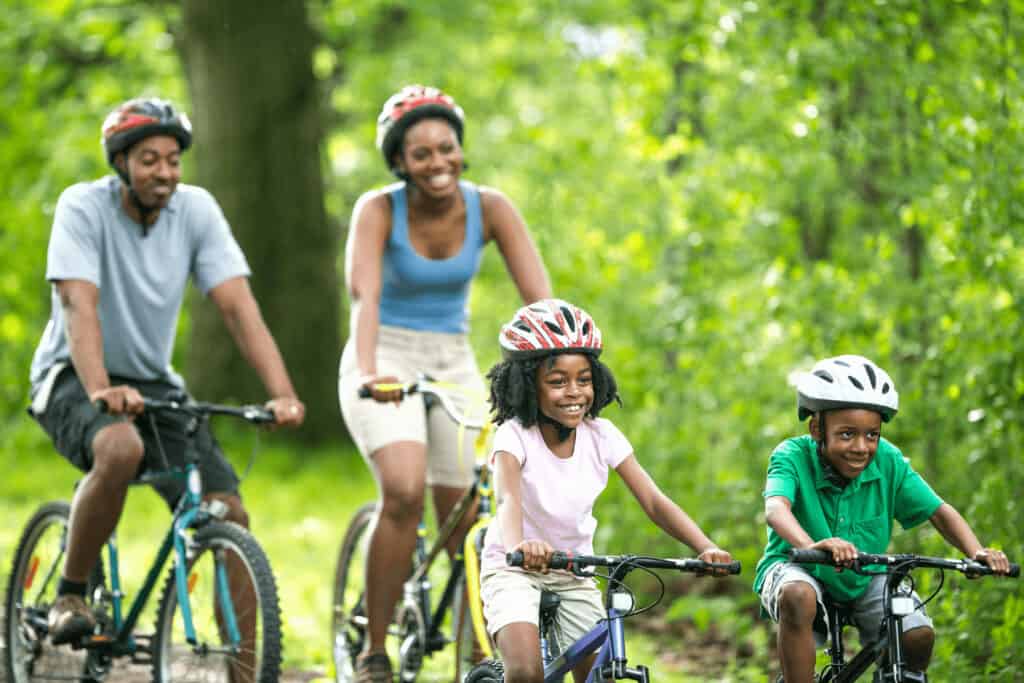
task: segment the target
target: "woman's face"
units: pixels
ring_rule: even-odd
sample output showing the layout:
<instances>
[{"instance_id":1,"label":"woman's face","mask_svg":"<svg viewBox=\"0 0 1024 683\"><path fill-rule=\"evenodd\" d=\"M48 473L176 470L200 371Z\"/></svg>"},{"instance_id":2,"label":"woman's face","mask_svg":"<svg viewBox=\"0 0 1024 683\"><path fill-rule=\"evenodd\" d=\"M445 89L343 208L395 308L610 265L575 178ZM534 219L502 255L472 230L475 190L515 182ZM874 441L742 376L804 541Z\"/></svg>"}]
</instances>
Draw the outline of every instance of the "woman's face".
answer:
<instances>
[{"instance_id":1,"label":"woman's face","mask_svg":"<svg viewBox=\"0 0 1024 683\"><path fill-rule=\"evenodd\" d=\"M398 163L398 170L407 176L411 182L430 196L441 197L458 191L458 180L463 168L463 154L456 132L446 120L438 118L426 118L412 125L405 133Z\"/></svg>"},{"instance_id":2,"label":"woman's face","mask_svg":"<svg viewBox=\"0 0 1024 683\"><path fill-rule=\"evenodd\" d=\"M537 368L538 407L543 414L567 427L573 428L577 427L592 407L594 399L593 374L589 358L582 354L558 354L543 362Z\"/></svg>"}]
</instances>

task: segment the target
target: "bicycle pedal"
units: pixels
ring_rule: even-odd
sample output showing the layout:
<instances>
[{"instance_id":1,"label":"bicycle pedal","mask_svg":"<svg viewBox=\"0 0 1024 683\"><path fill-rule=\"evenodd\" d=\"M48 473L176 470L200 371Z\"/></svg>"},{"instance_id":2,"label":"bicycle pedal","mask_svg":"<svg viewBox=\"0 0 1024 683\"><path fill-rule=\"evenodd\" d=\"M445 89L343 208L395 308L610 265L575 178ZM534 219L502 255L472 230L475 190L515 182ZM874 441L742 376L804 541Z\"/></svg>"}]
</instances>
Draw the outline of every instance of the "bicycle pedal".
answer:
<instances>
[{"instance_id":1,"label":"bicycle pedal","mask_svg":"<svg viewBox=\"0 0 1024 683\"><path fill-rule=\"evenodd\" d=\"M114 642L114 638L106 634L93 634L83 638L82 640L77 642L77 648L88 649L98 649L106 647Z\"/></svg>"}]
</instances>

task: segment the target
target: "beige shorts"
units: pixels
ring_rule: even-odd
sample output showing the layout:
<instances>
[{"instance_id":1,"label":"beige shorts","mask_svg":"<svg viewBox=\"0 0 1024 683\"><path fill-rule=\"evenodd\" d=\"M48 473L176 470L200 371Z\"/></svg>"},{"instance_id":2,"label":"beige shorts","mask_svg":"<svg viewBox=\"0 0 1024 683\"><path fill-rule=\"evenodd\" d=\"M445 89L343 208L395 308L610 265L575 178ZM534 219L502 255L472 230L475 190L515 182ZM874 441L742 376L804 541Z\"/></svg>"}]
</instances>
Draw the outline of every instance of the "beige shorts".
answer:
<instances>
[{"instance_id":1,"label":"beige shorts","mask_svg":"<svg viewBox=\"0 0 1024 683\"><path fill-rule=\"evenodd\" d=\"M438 404L426 412L423 397L418 394L408 397L399 405L358 398L360 374L356 362L354 340L350 339L343 352L339 372L339 402L346 425L359 450L367 460L381 447L401 441L411 441L425 444L427 448L427 484L463 487L472 482L477 430L461 429ZM483 396L484 384L477 367L475 357L466 335L426 332L382 325L378 331L377 372L381 375L393 375L403 382L414 381L421 372L436 380L460 384ZM487 405L470 405L464 396L452 395L453 401L461 411L469 410L476 418L486 417ZM460 432L463 446L459 447Z\"/></svg>"},{"instance_id":2,"label":"beige shorts","mask_svg":"<svg viewBox=\"0 0 1024 683\"><path fill-rule=\"evenodd\" d=\"M561 599L555 626L555 636L562 651L585 634L606 616L601 592L592 578L579 578L566 572L554 571L545 574L508 569L486 571L481 578L481 595L488 632L494 635L502 628L512 623L523 622L538 625L538 619L541 591L546 589L558 594Z\"/></svg>"}]
</instances>

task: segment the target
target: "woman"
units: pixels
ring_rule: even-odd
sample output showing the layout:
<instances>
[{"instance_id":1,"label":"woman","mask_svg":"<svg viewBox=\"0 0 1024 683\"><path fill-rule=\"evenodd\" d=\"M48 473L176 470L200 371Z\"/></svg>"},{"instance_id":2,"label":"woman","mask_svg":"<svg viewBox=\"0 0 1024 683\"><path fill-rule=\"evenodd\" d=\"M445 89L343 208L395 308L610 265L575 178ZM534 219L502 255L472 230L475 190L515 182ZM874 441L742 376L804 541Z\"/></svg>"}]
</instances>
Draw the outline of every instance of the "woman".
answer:
<instances>
[{"instance_id":1,"label":"woman","mask_svg":"<svg viewBox=\"0 0 1024 683\"><path fill-rule=\"evenodd\" d=\"M460 450L457 427L440 410L427 415L421 397L402 399L398 391L380 391L374 385L413 380L418 372L483 391L483 383L468 339L467 296L485 244L495 241L524 303L552 296L546 271L519 212L501 192L459 180L465 167L462 148L464 114L453 99L434 87L406 86L386 101L378 120L377 145L389 167L401 182L362 194L354 209L346 249L346 283L351 301L351 333L340 362L339 397L346 425L373 471L380 493L379 518L370 541L366 568L369 638L357 664L357 680L370 683L391 683L391 665L384 650L386 630L398 598L413 549L427 482L431 487L438 518L446 516L472 478L472 458L459 458L460 453L471 453L470 437ZM357 398L361 387L370 389L374 402Z\"/></svg>"}]
</instances>

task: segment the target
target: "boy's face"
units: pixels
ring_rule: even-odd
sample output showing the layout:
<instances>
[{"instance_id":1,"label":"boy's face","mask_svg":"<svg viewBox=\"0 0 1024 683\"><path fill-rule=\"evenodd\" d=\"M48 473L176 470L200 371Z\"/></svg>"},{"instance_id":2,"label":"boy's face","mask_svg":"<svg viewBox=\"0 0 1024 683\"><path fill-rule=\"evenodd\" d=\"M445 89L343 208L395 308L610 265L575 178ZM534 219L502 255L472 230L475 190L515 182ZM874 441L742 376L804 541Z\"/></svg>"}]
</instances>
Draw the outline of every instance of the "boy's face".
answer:
<instances>
[{"instance_id":1,"label":"boy's face","mask_svg":"<svg viewBox=\"0 0 1024 683\"><path fill-rule=\"evenodd\" d=\"M825 458L846 479L852 480L861 474L874 458L877 450L882 420L879 413L864 409L846 409L826 412L824 418ZM810 434L817 442L822 439L821 426L816 415L809 423Z\"/></svg>"},{"instance_id":2,"label":"boy's face","mask_svg":"<svg viewBox=\"0 0 1024 683\"><path fill-rule=\"evenodd\" d=\"M592 406L594 398L593 378L590 362L587 356L580 354L558 354L540 363L537 369L538 407L543 414L568 427L575 428L581 422Z\"/></svg>"}]
</instances>

